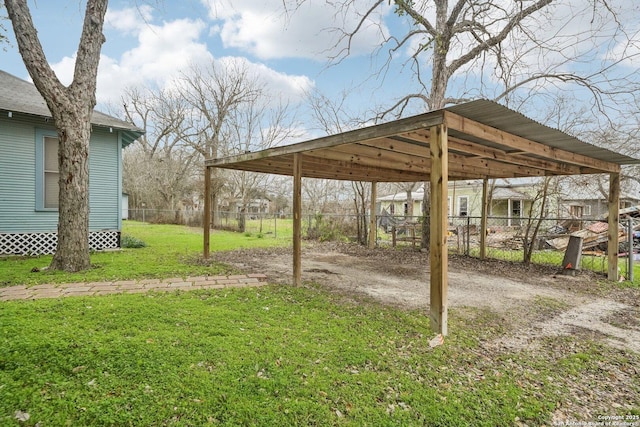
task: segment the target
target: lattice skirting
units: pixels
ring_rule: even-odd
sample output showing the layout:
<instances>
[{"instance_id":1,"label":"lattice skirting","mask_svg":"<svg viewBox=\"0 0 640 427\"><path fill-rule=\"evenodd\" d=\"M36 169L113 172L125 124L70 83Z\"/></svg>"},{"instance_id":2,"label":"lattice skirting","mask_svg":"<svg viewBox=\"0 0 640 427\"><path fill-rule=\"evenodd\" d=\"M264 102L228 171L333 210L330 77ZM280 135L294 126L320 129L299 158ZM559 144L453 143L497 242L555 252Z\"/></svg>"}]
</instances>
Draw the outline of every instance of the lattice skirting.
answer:
<instances>
[{"instance_id":1,"label":"lattice skirting","mask_svg":"<svg viewBox=\"0 0 640 427\"><path fill-rule=\"evenodd\" d=\"M0 255L35 255L54 254L57 244L57 233L0 233ZM120 231L98 231L89 233L89 246L91 250L96 250L115 249L120 247Z\"/></svg>"}]
</instances>

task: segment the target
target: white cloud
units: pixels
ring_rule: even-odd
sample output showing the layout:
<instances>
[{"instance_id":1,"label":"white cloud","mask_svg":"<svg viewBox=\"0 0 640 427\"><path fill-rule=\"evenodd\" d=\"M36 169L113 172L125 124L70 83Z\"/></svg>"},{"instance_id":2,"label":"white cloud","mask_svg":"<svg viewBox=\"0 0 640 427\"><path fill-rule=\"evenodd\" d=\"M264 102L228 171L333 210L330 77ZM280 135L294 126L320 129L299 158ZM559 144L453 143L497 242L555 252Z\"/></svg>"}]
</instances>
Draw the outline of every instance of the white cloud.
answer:
<instances>
[{"instance_id":1,"label":"white cloud","mask_svg":"<svg viewBox=\"0 0 640 427\"><path fill-rule=\"evenodd\" d=\"M314 86L314 82L309 77L301 75L294 75L278 72L262 64L252 63L248 63L249 69L253 71L264 82L266 87L275 94L280 94L290 101L294 102L301 101Z\"/></svg>"},{"instance_id":2,"label":"white cloud","mask_svg":"<svg viewBox=\"0 0 640 427\"><path fill-rule=\"evenodd\" d=\"M137 47L124 51L120 58L115 58L105 55L101 55L98 77L97 97L98 103L117 102L127 87L151 84L162 86L188 64L208 60L212 57L207 48L199 39L206 25L200 20L180 19L156 25L150 23L149 8L127 9L108 12L110 26L117 31L137 36ZM68 84L72 79L75 56L65 58L52 66L63 83Z\"/></svg>"},{"instance_id":3,"label":"white cloud","mask_svg":"<svg viewBox=\"0 0 640 427\"><path fill-rule=\"evenodd\" d=\"M146 22L150 22L152 18L152 8L148 5L142 5L137 8L127 8L119 10L108 9L105 18L105 26L113 28L124 32L137 33L140 28L140 21Z\"/></svg>"},{"instance_id":4,"label":"white cloud","mask_svg":"<svg viewBox=\"0 0 640 427\"><path fill-rule=\"evenodd\" d=\"M135 36L134 46L125 51L118 57L102 55L99 69L97 95L98 103L119 103L120 98L126 88L147 85L162 87L170 85L177 76L188 67L209 64L214 57L202 39L206 26L201 19L177 19L157 24L152 23L151 8L142 7L137 9L108 10L106 31L113 31L130 37ZM299 101L302 97L304 92L313 86L313 81L305 76L280 73L264 65L247 61L247 65L275 92L284 94L288 99ZM63 84L69 84L72 79L76 55L66 57L52 65ZM224 62L224 58L217 61Z\"/></svg>"},{"instance_id":5,"label":"white cloud","mask_svg":"<svg viewBox=\"0 0 640 427\"><path fill-rule=\"evenodd\" d=\"M249 0L238 2L227 0L201 0L209 11L209 17L216 22L223 21L218 25L214 25L211 30L219 35L225 47L238 49L262 59L299 58L325 60L332 50L334 54L340 49L345 47L344 43L335 48L339 41L340 33L330 28L355 28L359 19L358 10L367 10L365 2L356 1L346 14L328 6L322 1L306 1L295 10L288 13L283 12L283 0ZM357 36L351 41L351 55L368 54L381 44L381 35L389 32L381 22L381 17L377 11L372 20L361 28ZM382 8L384 14L389 8Z\"/></svg>"},{"instance_id":6,"label":"white cloud","mask_svg":"<svg viewBox=\"0 0 640 427\"><path fill-rule=\"evenodd\" d=\"M291 103L296 103L300 102L305 98L307 93L312 90L315 84L309 77L301 75L293 75L276 71L263 64L252 62L243 57L226 56L204 63L198 65L199 73L205 76L212 74L212 68L214 68L219 72L221 76L232 74L237 72L246 73L247 79L247 83L254 82L264 93L274 105L279 101ZM182 84L178 79L169 83L168 89ZM189 69L184 70L186 75L191 74L193 70Z\"/></svg>"}]
</instances>

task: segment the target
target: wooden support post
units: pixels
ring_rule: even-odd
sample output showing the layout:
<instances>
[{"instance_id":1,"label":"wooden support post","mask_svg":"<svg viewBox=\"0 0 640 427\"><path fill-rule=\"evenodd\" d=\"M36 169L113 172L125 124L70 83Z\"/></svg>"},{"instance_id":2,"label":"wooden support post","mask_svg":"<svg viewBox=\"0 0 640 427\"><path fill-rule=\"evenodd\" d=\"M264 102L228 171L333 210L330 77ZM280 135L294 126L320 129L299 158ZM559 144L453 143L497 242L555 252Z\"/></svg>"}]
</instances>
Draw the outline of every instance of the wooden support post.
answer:
<instances>
[{"instance_id":1,"label":"wooden support post","mask_svg":"<svg viewBox=\"0 0 640 427\"><path fill-rule=\"evenodd\" d=\"M609 180L609 192L608 205L609 209L608 216L608 244L607 248L608 256L608 280L618 280L618 258L619 236L619 209L620 187L620 173L611 173Z\"/></svg>"},{"instance_id":2,"label":"wooden support post","mask_svg":"<svg viewBox=\"0 0 640 427\"><path fill-rule=\"evenodd\" d=\"M482 196L481 218L480 243L480 259L483 260L486 258L486 247L488 224L487 218L488 216L488 180L486 177L483 181Z\"/></svg>"},{"instance_id":3,"label":"wooden support post","mask_svg":"<svg viewBox=\"0 0 640 427\"><path fill-rule=\"evenodd\" d=\"M300 153L294 153L293 172L293 254L293 276L294 286L298 287L302 285L301 274L301 228L302 224L301 217L301 204L302 182L301 178L302 174L302 158Z\"/></svg>"},{"instance_id":4,"label":"wooden support post","mask_svg":"<svg viewBox=\"0 0 640 427\"><path fill-rule=\"evenodd\" d=\"M203 255L205 259L208 259L210 255L210 239L211 217L211 168L205 165L205 171L204 178L205 182L204 189L204 209L203 228L204 234Z\"/></svg>"},{"instance_id":5,"label":"wooden support post","mask_svg":"<svg viewBox=\"0 0 640 427\"><path fill-rule=\"evenodd\" d=\"M430 149L432 170L430 178L431 192L430 227L430 318L432 331L443 335L447 335L447 301L448 283L447 220L448 180L448 133L445 123L430 127Z\"/></svg>"},{"instance_id":6,"label":"wooden support post","mask_svg":"<svg viewBox=\"0 0 640 427\"><path fill-rule=\"evenodd\" d=\"M375 248L376 242L377 232L376 209L377 187L377 182L373 181L375 182L371 182L371 194L370 211L369 232L368 247L371 249Z\"/></svg>"}]
</instances>

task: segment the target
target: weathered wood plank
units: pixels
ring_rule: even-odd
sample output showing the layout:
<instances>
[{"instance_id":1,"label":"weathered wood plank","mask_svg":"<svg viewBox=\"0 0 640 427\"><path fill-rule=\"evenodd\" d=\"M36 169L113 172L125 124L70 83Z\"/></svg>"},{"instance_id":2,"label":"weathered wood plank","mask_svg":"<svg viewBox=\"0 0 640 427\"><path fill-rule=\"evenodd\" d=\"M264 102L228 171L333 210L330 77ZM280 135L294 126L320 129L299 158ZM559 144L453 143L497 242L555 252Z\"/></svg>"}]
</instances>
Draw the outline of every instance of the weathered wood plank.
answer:
<instances>
[{"instance_id":1,"label":"weathered wood plank","mask_svg":"<svg viewBox=\"0 0 640 427\"><path fill-rule=\"evenodd\" d=\"M448 285L447 224L448 169L447 127L443 125L431 126L431 138L430 151L432 159L432 170L430 178L431 190L430 231L430 318L432 331L443 335L447 335L447 301Z\"/></svg>"},{"instance_id":2,"label":"weathered wood plank","mask_svg":"<svg viewBox=\"0 0 640 427\"><path fill-rule=\"evenodd\" d=\"M620 173L611 173L609 178L608 213L608 228L607 237L608 243L607 247L608 259L608 280L618 280L618 265L619 229L619 214L620 192Z\"/></svg>"},{"instance_id":3,"label":"weathered wood plank","mask_svg":"<svg viewBox=\"0 0 640 427\"><path fill-rule=\"evenodd\" d=\"M203 255L204 259L208 259L210 255L210 239L211 217L211 167L205 167L205 171L204 178L205 181L204 186L204 208L203 231L204 240L203 245Z\"/></svg>"},{"instance_id":4,"label":"weathered wood plank","mask_svg":"<svg viewBox=\"0 0 640 427\"><path fill-rule=\"evenodd\" d=\"M245 161L252 161L264 158L274 157L325 148L335 147L346 144L385 137L428 127L443 122L443 111L440 110L377 125L319 138L313 140L285 146L271 148L266 150L204 161L206 166L223 166Z\"/></svg>"},{"instance_id":5,"label":"weathered wood plank","mask_svg":"<svg viewBox=\"0 0 640 427\"><path fill-rule=\"evenodd\" d=\"M522 152L536 155L545 158L591 168L598 169L602 172L619 173L620 169L619 165L546 145L518 136L458 115L449 111L444 111L445 122L449 128L454 129L459 132L499 144Z\"/></svg>"},{"instance_id":6,"label":"weathered wood plank","mask_svg":"<svg viewBox=\"0 0 640 427\"><path fill-rule=\"evenodd\" d=\"M374 249L376 245L377 229L376 207L377 189L377 182L372 180L371 184L370 205L369 238L368 245L370 249Z\"/></svg>"},{"instance_id":7,"label":"weathered wood plank","mask_svg":"<svg viewBox=\"0 0 640 427\"><path fill-rule=\"evenodd\" d=\"M482 194L481 219L480 242L480 259L483 260L486 258L487 234L489 205L488 202L488 180L486 177L483 181Z\"/></svg>"},{"instance_id":8,"label":"weathered wood plank","mask_svg":"<svg viewBox=\"0 0 640 427\"><path fill-rule=\"evenodd\" d=\"M301 249L301 237L302 219L301 215L302 209L301 195L302 191L302 155L298 153L294 154L293 174L293 278L294 286L299 287L302 285Z\"/></svg>"}]
</instances>

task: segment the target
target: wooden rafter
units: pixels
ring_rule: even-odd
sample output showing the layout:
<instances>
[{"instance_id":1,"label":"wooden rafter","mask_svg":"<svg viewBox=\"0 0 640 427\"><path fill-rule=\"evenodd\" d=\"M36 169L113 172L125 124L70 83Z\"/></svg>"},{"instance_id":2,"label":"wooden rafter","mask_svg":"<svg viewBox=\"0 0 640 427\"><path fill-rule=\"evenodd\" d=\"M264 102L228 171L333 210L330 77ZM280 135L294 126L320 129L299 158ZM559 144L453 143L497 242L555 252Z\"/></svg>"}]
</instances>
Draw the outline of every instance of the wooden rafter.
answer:
<instances>
[{"instance_id":1,"label":"wooden rafter","mask_svg":"<svg viewBox=\"0 0 640 427\"><path fill-rule=\"evenodd\" d=\"M464 134L502 145L518 152L531 154L542 158L600 170L601 172L618 173L620 170L620 166L614 163L608 162L584 155L556 148L515 135L445 110L445 122L449 128L460 132Z\"/></svg>"},{"instance_id":2,"label":"wooden rafter","mask_svg":"<svg viewBox=\"0 0 640 427\"><path fill-rule=\"evenodd\" d=\"M354 130L301 143L223 158L206 160L207 178L212 167L294 176L293 210L294 214L294 284L301 285L300 235L301 231L301 183L303 177L372 182L371 210L375 210L376 182L413 182L431 180L430 249L430 315L434 331L447 334L447 181L461 179L483 179L483 211L482 230L486 229L488 179L532 176L610 173L609 226L608 245L614 249L618 243L617 223L620 164L640 164L640 160L584 143L559 131L546 127L500 105L483 100L473 102L391 122ZM610 250L608 275L615 280L617 273L617 253ZM208 230L205 230L205 257L208 253ZM375 246L375 235L371 234L369 244ZM482 232L482 257L486 243Z\"/></svg>"}]
</instances>

